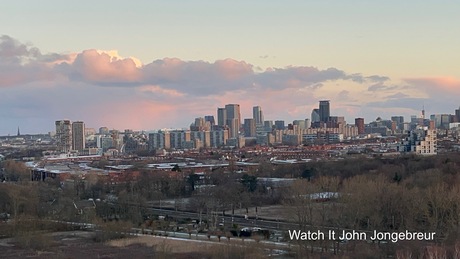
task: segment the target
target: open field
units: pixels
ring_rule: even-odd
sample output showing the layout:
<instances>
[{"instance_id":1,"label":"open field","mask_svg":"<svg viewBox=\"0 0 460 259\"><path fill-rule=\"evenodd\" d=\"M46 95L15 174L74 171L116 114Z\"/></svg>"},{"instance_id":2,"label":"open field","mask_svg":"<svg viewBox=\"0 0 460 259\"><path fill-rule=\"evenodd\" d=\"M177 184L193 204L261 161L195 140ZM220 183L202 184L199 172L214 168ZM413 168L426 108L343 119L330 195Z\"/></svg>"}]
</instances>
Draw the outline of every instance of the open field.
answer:
<instances>
[{"instance_id":1,"label":"open field","mask_svg":"<svg viewBox=\"0 0 460 259\"><path fill-rule=\"evenodd\" d=\"M114 247L100 243L93 242L94 233L82 231L73 231L71 232L60 232L49 234L42 234L33 236L29 239L30 243L27 243L23 240L19 241L9 238L0 240L0 258L68 258L70 259L85 258L152 258L154 254L152 248L139 245L135 245L122 247ZM31 245L32 242L37 242L41 247L35 247L35 245Z\"/></svg>"},{"instance_id":2,"label":"open field","mask_svg":"<svg viewBox=\"0 0 460 259\"><path fill-rule=\"evenodd\" d=\"M204 240L182 239L169 237L143 236L112 240L105 243L98 243L94 242L94 233L85 231L71 231L69 232L58 232L33 236L28 239L29 243L25 244L23 240L19 241L11 238L0 240L0 258L115 258L221 258L232 253L238 258L264 258L268 252L264 245L249 241L244 242L238 239L233 239L229 242L228 240L223 238L221 242L214 240ZM37 242L41 247L31 246L31 242Z\"/></svg>"}]
</instances>

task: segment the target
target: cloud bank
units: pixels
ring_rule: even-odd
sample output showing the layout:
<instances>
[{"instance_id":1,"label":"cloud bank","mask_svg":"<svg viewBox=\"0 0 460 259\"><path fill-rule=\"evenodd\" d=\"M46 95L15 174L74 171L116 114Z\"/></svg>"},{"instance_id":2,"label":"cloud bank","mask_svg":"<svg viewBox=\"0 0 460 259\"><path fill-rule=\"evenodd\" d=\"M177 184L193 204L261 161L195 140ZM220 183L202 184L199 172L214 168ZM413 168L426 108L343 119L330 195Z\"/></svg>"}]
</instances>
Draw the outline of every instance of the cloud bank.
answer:
<instances>
[{"instance_id":1,"label":"cloud bank","mask_svg":"<svg viewBox=\"0 0 460 259\"><path fill-rule=\"evenodd\" d=\"M216 113L216 108L228 103L241 103L243 116L250 117L252 105L261 105L268 119L303 119L309 117L312 108L316 107L319 99L330 99L332 103L332 112L343 115L351 119L357 116L383 117L399 110L404 113L418 109L422 104L433 103L433 108L452 109L455 103L441 101L446 95L459 94L460 81L453 78L409 78L394 80L384 75L363 75L359 73L350 73L334 67L323 69L312 66L292 66L261 70L252 64L232 59L209 61L186 61L176 58L163 58L144 64L134 57L123 58L117 52L92 49L70 54L52 53L42 54L38 48L5 35L0 37L0 89L2 97L0 104L0 135L11 133L19 126L24 128L23 132L44 132L53 129L53 120L66 118L85 121L89 127L107 126L117 128L151 129L166 127L185 127L196 117Z\"/></svg>"}]
</instances>

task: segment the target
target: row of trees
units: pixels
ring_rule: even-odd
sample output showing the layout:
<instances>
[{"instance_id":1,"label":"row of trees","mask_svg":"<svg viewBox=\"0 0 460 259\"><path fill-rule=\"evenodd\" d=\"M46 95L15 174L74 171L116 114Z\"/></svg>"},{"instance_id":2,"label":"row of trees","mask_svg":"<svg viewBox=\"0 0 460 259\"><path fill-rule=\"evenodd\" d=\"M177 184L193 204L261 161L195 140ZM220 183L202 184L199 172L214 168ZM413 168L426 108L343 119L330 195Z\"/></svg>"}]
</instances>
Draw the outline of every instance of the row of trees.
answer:
<instances>
[{"instance_id":1,"label":"row of trees","mask_svg":"<svg viewBox=\"0 0 460 259\"><path fill-rule=\"evenodd\" d=\"M459 241L460 227L460 176L443 173L441 169L429 169L412 174L412 175L401 180L382 173L375 172L364 175L353 176L345 179L337 176L319 176L309 181L305 179L299 180L285 193L283 201L290 213L291 219L295 221L301 230L333 229L338 230L348 229L363 231L381 231L398 232L411 231L436 233L436 243L453 246ZM298 243L299 247L304 247L298 253L308 256L314 248L322 247L323 251L330 251L331 247L337 253L341 243L328 240L322 241L302 241ZM408 250L415 255L420 252L420 247L425 247L427 243L417 242L399 241L401 242L385 244L385 250L381 253L394 255L399 250ZM332 197L330 201L319 201L311 198L311 193L332 192L338 194L337 198ZM375 246L374 249L382 249Z\"/></svg>"}]
</instances>

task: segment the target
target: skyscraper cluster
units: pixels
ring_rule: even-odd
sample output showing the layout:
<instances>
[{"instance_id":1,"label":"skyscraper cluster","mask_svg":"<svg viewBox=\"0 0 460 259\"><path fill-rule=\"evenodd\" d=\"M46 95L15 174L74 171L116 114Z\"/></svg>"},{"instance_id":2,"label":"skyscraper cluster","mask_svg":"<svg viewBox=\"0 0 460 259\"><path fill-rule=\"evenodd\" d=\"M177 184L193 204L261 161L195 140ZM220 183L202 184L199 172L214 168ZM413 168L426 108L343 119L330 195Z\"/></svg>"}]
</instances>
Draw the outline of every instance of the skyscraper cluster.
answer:
<instances>
[{"instance_id":1,"label":"skyscraper cluster","mask_svg":"<svg viewBox=\"0 0 460 259\"><path fill-rule=\"evenodd\" d=\"M72 150L82 151L85 147L85 126L84 122L80 121L73 122L73 123L69 120L60 120L55 122L56 130L56 138L57 142L58 150L64 153L68 153Z\"/></svg>"},{"instance_id":2,"label":"skyscraper cluster","mask_svg":"<svg viewBox=\"0 0 460 259\"><path fill-rule=\"evenodd\" d=\"M330 118L330 101L328 100L323 100L319 102L319 108L316 108L312 110L311 117L312 127L317 128L321 128L325 127L325 124L329 122Z\"/></svg>"},{"instance_id":3,"label":"skyscraper cluster","mask_svg":"<svg viewBox=\"0 0 460 259\"><path fill-rule=\"evenodd\" d=\"M218 108L217 112L218 120L218 126L222 128L227 127L229 131L229 137L232 138L237 138L239 134L241 123L240 105L238 104L228 104L223 108Z\"/></svg>"}]
</instances>

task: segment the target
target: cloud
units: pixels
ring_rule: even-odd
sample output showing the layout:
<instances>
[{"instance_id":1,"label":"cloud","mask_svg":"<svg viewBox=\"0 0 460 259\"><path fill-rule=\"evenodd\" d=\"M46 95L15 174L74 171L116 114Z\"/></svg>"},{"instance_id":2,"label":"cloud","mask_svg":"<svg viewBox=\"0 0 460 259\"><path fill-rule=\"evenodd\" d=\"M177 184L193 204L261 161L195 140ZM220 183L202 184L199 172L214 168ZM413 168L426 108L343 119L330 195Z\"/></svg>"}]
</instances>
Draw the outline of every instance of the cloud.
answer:
<instances>
[{"instance_id":1,"label":"cloud","mask_svg":"<svg viewBox=\"0 0 460 259\"><path fill-rule=\"evenodd\" d=\"M0 38L0 54L1 60L0 58L1 63L6 64L4 63L11 64L19 64L31 58L35 58L41 55L39 50L37 48L31 47L21 43L15 39L12 38L6 35L2 35Z\"/></svg>"},{"instance_id":2,"label":"cloud","mask_svg":"<svg viewBox=\"0 0 460 259\"><path fill-rule=\"evenodd\" d=\"M377 76L364 77L360 74L349 74L336 68L319 69L315 67L301 66L290 66L283 68L270 68L261 71L248 62L231 59L218 60L213 62L201 61L184 61L177 58L166 58L143 64L137 59L132 57L126 58L121 57L115 50L105 51L92 49L65 55L54 53L44 55L36 48L23 44L8 36L2 36L2 41L0 45L0 53L8 63L3 71L12 70L2 76L1 87L33 81L50 81L60 78L65 80L103 86L137 87L145 85L155 85L164 89L169 89L195 96L201 96L222 94L226 92L257 87L259 90L270 89L309 88L313 89L321 86L323 82L338 80L350 80L358 82L374 81Z\"/></svg>"},{"instance_id":3,"label":"cloud","mask_svg":"<svg viewBox=\"0 0 460 259\"><path fill-rule=\"evenodd\" d=\"M381 91L386 91L393 90L399 88L398 86L389 86L382 83L379 83L371 85L368 87L368 91L374 92Z\"/></svg>"},{"instance_id":4,"label":"cloud","mask_svg":"<svg viewBox=\"0 0 460 259\"><path fill-rule=\"evenodd\" d=\"M460 94L460 80L452 77L423 77L419 78L405 78L404 81L408 83L412 87L419 90L424 91L432 95L437 96L441 95L445 96L446 93L453 94Z\"/></svg>"},{"instance_id":5,"label":"cloud","mask_svg":"<svg viewBox=\"0 0 460 259\"><path fill-rule=\"evenodd\" d=\"M350 91L344 90L343 90L337 94L337 98L343 100L349 100L350 98Z\"/></svg>"},{"instance_id":6,"label":"cloud","mask_svg":"<svg viewBox=\"0 0 460 259\"><path fill-rule=\"evenodd\" d=\"M408 98L409 96L409 95L399 92L398 93L387 96L388 99L397 99Z\"/></svg>"},{"instance_id":7,"label":"cloud","mask_svg":"<svg viewBox=\"0 0 460 259\"><path fill-rule=\"evenodd\" d=\"M141 72L136 63L133 59L129 58L124 59L117 56L113 56L108 53L99 51L92 49L94 50L86 50L78 54L73 62L69 64L66 63L62 64L63 68L61 71L64 71L71 80L76 81L90 82L92 83L105 85L110 83L115 84L130 84L134 85L139 84L141 77Z\"/></svg>"},{"instance_id":8,"label":"cloud","mask_svg":"<svg viewBox=\"0 0 460 259\"><path fill-rule=\"evenodd\" d=\"M68 60L68 56L55 53L51 53L43 55L38 48L22 43L6 35L2 35L0 38L0 87L4 87L18 85L38 81L50 81L55 79L58 75L58 73L52 69L52 64L58 60Z\"/></svg>"},{"instance_id":9,"label":"cloud","mask_svg":"<svg viewBox=\"0 0 460 259\"><path fill-rule=\"evenodd\" d=\"M0 104L0 135L17 130L18 125L23 132L46 132L52 130L54 120L66 118L85 121L89 127L107 126L113 128L152 129L166 127L181 127L189 125L194 118L210 114L216 116L216 109L228 103L240 103L243 118L252 117L252 105L261 105L267 119L288 121L309 118L312 109L317 107L319 99L331 99L331 114L346 116L350 123L356 117L368 116L372 118L390 116L396 112L403 115L416 114L424 103L428 113L432 111L446 112L458 106L458 100L447 97L460 95L460 79L442 77L404 78L399 82L386 76L352 73L333 67L324 69L312 66L292 66L262 69L243 60L226 59L213 61L187 61L176 58L164 58L143 64L135 57L124 57L114 50L107 51L91 49L75 53L44 53L30 44L24 44L8 36L0 36L0 88L2 94Z\"/></svg>"},{"instance_id":10,"label":"cloud","mask_svg":"<svg viewBox=\"0 0 460 259\"><path fill-rule=\"evenodd\" d=\"M368 80L373 81L371 82L382 83L390 80L390 78L386 76L372 75L373 76L364 77Z\"/></svg>"}]
</instances>

